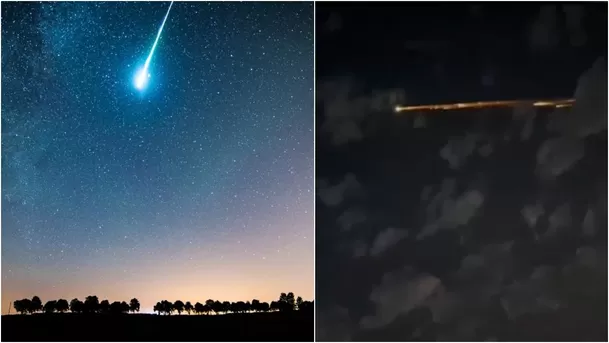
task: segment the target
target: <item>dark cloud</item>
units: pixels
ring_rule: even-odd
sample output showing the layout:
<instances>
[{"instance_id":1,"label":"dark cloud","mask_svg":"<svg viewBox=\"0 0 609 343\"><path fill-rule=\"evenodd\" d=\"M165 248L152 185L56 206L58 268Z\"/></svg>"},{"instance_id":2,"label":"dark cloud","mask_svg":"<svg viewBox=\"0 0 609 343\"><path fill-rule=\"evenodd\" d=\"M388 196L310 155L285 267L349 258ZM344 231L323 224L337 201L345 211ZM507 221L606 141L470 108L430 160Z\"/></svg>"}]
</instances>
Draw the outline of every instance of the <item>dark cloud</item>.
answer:
<instances>
[{"instance_id":1,"label":"dark cloud","mask_svg":"<svg viewBox=\"0 0 609 343\"><path fill-rule=\"evenodd\" d=\"M540 178L545 179L551 179L556 178L570 169L584 156L584 144L578 139L567 137L560 137L558 138L551 138L545 141L540 147L537 153L537 172Z\"/></svg>"},{"instance_id":2,"label":"dark cloud","mask_svg":"<svg viewBox=\"0 0 609 343\"><path fill-rule=\"evenodd\" d=\"M406 268L387 273L383 277L380 285L371 292L370 299L375 305L376 309L374 314L369 316L363 317L360 321L360 327L363 329L372 329L388 325L402 313L408 313L409 311L422 304L441 287L441 281L436 277L426 274L415 274L411 268L407 267Z\"/></svg>"},{"instance_id":3,"label":"dark cloud","mask_svg":"<svg viewBox=\"0 0 609 343\"><path fill-rule=\"evenodd\" d=\"M434 234L439 230L444 229L454 229L467 224L484 203L484 195L478 190L473 189L468 191L455 198L449 197L444 199L441 205L440 215L432 221L427 223L421 230L416 238L419 240Z\"/></svg>"},{"instance_id":4,"label":"dark cloud","mask_svg":"<svg viewBox=\"0 0 609 343\"><path fill-rule=\"evenodd\" d=\"M408 230L392 228L388 228L377 235L373 242L369 252L371 256L377 256L381 254L389 248L394 245L401 240L408 237Z\"/></svg>"},{"instance_id":5,"label":"dark cloud","mask_svg":"<svg viewBox=\"0 0 609 343\"><path fill-rule=\"evenodd\" d=\"M369 95L363 95L359 92L357 84L352 80L345 78L343 79L321 82L317 85L317 101L321 106L326 119L321 128L322 132L329 135L334 145L339 146L352 142L360 141L370 134L365 127L371 115L380 112L392 111L396 105L404 104L405 98L404 90L394 89L379 91Z\"/></svg>"},{"instance_id":6,"label":"dark cloud","mask_svg":"<svg viewBox=\"0 0 609 343\"><path fill-rule=\"evenodd\" d=\"M317 194L324 205L331 207L340 205L348 194L361 194L362 188L354 174L350 173L345 175L343 180L339 183L331 187L326 180L319 180L317 186Z\"/></svg>"},{"instance_id":7,"label":"dark cloud","mask_svg":"<svg viewBox=\"0 0 609 343\"><path fill-rule=\"evenodd\" d=\"M352 208L346 210L338 217L337 222L339 226L342 231L349 231L355 226L364 222L367 218L366 212L361 208Z\"/></svg>"},{"instance_id":8,"label":"dark cloud","mask_svg":"<svg viewBox=\"0 0 609 343\"><path fill-rule=\"evenodd\" d=\"M554 5L543 5L540 10L538 16L532 24L528 35L530 48L534 51L544 51L551 50L557 47L560 41L560 34L558 28L558 8Z\"/></svg>"},{"instance_id":9,"label":"dark cloud","mask_svg":"<svg viewBox=\"0 0 609 343\"><path fill-rule=\"evenodd\" d=\"M325 21L324 26L325 30L329 32L333 32L338 31L342 28L342 24L343 25L341 16L337 13L331 13L328 19Z\"/></svg>"},{"instance_id":10,"label":"dark cloud","mask_svg":"<svg viewBox=\"0 0 609 343\"><path fill-rule=\"evenodd\" d=\"M587 211L582 223L583 234L588 237L593 237L595 233L596 226L596 222L594 210L590 207Z\"/></svg>"},{"instance_id":11,"label":"dark cloud","mask_svg":"<svg viewBox=\"0 0 609 343\"><path fill-rule=\"evenodd\" d=\"M476 147L476 144L479 138L477 135L470 134L466 135L467 136L452 139L448 141L448 142L440 152L440 156L447 161L451 169L459 169L465 163L467 159L474 151Z\"/></svg>"},{"instance_id":12,"label":"dark cloud","mask_svg":"<svg viewBox=\"0 0 609 343\"><path fill-rule=\"evenodd\" d=\"M531 228L535 227L539 218L544 214L543 204L538 202L538 203L531 205L527 205L520 211L527 225Z\"/></svg>"},{"instance_id":13,"label":"dark cloud","mask_svg":"<svg viewBox=\"0 0 609 343\"><path fill-rule=\"evenodd\" d=\"M583 24L583 20L585 15L585 11L583 6L575 4L562 5L562 9L565 15L566 25L569 42L573 47L579 47L585 45L587 40L587 36Z\"/></svg>"},{"instance_id":14,"label":"dark cloud","mask_svg":"<svg viewBox=\"0 0 609 343\"><path fill-rule=\"evenodd\" d=\"M569 109L557 109L550 117L547 126L549 130L568 136L582 138L602 132L607 130L607 106L608 102L607 95L607 62L605 58L598 58L591 67L584 72L579 78L577 84L574 95L576 101L573 107Z\"/></svg>"}]
</instances>

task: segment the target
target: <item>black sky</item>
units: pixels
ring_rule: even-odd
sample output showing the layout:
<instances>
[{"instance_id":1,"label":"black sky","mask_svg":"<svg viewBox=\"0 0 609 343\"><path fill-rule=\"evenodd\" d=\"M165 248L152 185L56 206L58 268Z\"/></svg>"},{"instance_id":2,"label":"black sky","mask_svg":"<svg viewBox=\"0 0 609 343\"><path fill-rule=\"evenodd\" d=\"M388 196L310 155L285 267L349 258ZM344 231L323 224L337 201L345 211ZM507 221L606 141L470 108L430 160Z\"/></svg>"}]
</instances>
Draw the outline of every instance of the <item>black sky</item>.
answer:
<instances>
[{"instance_id":1,"label":"black sky","mask_svg":"<svg viewBox=\"0 0 609 343\"><path fill-rule=\"evenodd\" d=\"M568 39L573 25L568 25L566 12L574 13L568 6L547 4L543 11L540 3L505 3L481 4L449 3L375 3L373 7L365 3L338 4L334 3L318 3L317 8L316 72L321 77L354 73L371 87L384 88L395 87L406 88L408 97L414 102L520 98L570 97L578 77L601 54L606 56L607 28L607 3L583 3L584 13L581 23L586 35L585 45L575 47ZM535 47L543 37L544 32L559 39L547 47ZM530 43L536 22L546 27L535 44ZM491 85L482 81L485 77L494 79Z\"/></svg>"}]
</instances>

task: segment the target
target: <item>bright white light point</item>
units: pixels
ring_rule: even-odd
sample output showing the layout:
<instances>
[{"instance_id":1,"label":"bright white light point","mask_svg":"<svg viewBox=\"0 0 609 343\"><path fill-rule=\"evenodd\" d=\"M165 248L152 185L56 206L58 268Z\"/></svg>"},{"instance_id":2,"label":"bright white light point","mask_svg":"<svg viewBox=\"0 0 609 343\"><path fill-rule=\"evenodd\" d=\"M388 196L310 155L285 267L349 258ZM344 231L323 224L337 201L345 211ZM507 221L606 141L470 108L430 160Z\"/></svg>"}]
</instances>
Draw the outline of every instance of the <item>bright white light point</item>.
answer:
<instances>
[{"instance_id":1,"label":"bright white light point","mask_svg":"<svg viewBox=\"0 0 609 343\"><path fill-rule=\"evenodd\" d=\"M150 73L144 68L141 68L136 75L134 84L137 89L139 90L143 90L146 86L150 77Z\"/></svg>"}]
</instances>

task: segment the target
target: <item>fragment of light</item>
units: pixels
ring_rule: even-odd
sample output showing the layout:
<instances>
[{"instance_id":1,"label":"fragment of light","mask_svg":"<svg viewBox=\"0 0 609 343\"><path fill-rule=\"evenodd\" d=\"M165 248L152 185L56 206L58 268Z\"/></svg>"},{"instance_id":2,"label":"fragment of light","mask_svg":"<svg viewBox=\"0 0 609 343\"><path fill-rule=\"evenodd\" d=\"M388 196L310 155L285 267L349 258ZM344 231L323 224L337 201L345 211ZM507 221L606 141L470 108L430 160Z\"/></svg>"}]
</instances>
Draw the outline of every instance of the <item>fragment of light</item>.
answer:
<instances>
[{"instance_id":1,"label":"fragment of light","mask_svg":"<svg viewBox=\"0 0 609 343\"><path fill-rule=\"evenodd\" d=\"M149 54L147 58L143 69L147 72L153 55L164 27L165 23L167 19L173 4L173 1L172 1L164 18L161 26L158 32L153 45Z\"/></svg>"},{"instance_id":2,"label":"fragment of light","mask_svg":"<svg viewBox=\"0 0 609 343\"><path fill-rule=\"evenodd\" d=\"M395 112L420 111L449 110L468 109L480 109L487 108L508 107L527 106L542 107L550 107L563 108L572 106L575 101L574 99L561 99L563 100L540 101L518 100L496 101L485 101L465 103L441 104L418 105L414 106L395 106Z\"/></svg>"},{"instance_id":3,"label":"fragment of light","mask_svg":"<svg viewBox=\"0 0 609 343\"><path fill-rule=\"evenodd\" d=\"M141 91L146 87L150 77L149 68L151 61L155 51L162 32L167 19L173 4L172 0L164 18L161 26L156 36L155 40L148 56L143 67L137 71L135 76L134 85L137 89Z\"/></svg>"}]
</instances>

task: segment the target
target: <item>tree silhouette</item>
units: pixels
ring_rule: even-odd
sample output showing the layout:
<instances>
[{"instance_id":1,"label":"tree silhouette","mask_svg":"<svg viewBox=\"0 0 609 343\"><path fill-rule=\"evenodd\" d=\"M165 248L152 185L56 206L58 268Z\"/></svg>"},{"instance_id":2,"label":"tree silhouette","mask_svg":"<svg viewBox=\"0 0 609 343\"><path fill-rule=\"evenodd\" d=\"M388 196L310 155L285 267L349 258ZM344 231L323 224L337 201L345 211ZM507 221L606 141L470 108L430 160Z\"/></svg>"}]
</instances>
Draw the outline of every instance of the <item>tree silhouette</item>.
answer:
<instances>
[{"instance_id":1,"label":"tree silhouette","mask_svg":"<svg viewBox=\"0 0 609 343\"><path fill-rule=\"evenodd\" d=\"M130 312L139 312L140 310L140 304L138 299L136 298L132 298L129 305L130 309Z\"/></svg>"},{"instance_id":2,"label":"tree silhouette","mask_svg":"<svg viewBox=\"0 0 609 343\"><path fill-rule=\"evenodd\" d=\"M215 312L215 301L211 299L209 299L205 301L205 306L211 310Z\"/></svg>"},{"instance_id":3,"label":"tree silhouette","mask_svg":"<svg viewBox=\"0 0 609 343\"><path fill-rule=\"evenodd\" d=\"M155 306L154 304L153 311L158 312L159 316L160 315L162 311L163 313L163 306L161 302L157 302Z\"/></svg>"},{"instance_id":4,"label":"tree silhouette","mask_svg":"<svg viewBox=\"0 0 609 343\"><path fill-rule=\"evenodd\" d=\"M219 305L220 312L223 312L225 315L229 310L230 312L231 304L231 303L227 301L223 301L225 302L217 302L219 303L218 307Z\"/></svg>"},{"instance_id":5,"label":"tree silhouette","mask_svg":"<svg viewBox=\"0 0 609 343\"><path fill-rule=\"evenodd\" d=\"M78 299L76 298L70 301L70 311L74 313L82 313L84 310L84 303Z\"/></svg>"},{"instance_id":6,"label":"tree silhouette","mask_svg":"<svg viewBox=\"0 0 609 343\"><path fill-rule=\"evenodd\" d=\"M119 314L123 311L122 310L121 302L117 301L114 301L110 306L110 313L115 314Z\"/></svg>"},{"instance_id":7,"label":"tree silhouette","mask_svg":"<svg viewBox=\"0 0 609 343\"><path fill-rule=\"evenodd\" d=\"M204 304L198 302L193 306L190 300L185 303L177 299L174 304L164 299L156 304L152 309L159 314L171 315L173 311L177 311L180 316L185 310L189 315L193 312L197 314L209 314L213 312L217 314L225 314L229 312L239 314L253 312L284 311L313 311L314 307L313 301L305 301L300 296L295 299L293 292L281 293L278 301L266 302L260 302L257 298L250 301L240 301L232 302L207 299ZM99 301L98 296L87 296L84 302L76 298L72 299L69 303L65 299L49 300L43 307L39 297L35 296L31 299L23 299L14 301L13 306L19 314L35 313L41 311L48 313L59 312L63 313L69 310L74 313L99 313L126 314L132 312L139 312L141 303L135 298L131 299L130 303L123 301L116 301L111 304L108 300Z\"/></svg>"},{"instance_id":8,"label":"tree silhouette","mask_svg":"<svg viewBox=\"0 0 609 343\"><path fill-rule=\"evenodd\" d=\"M41 300L38 296L34 296L31 301L30 305L30 309L29 312L32 313L38 312L43 310L43 305Z\"/></svg>"},{"instance_id":9,"label":"tree silhouette","mask_svg":"<svg viewBox=\"0 0 609 343\"><path fill-rule=\"evenodd\" d=\"M166 313L166 315L171 315L171 314L174 310L174 304L166 300L162 300L164 301L161 301L162 308L164 313Z\"/></svg>"},{"instance_id":10,"label":"tree silhouette","mask_svg":"<svg viewBox=\"0 0 609 343\"><path fill-rule=\"evenodd\" d=\"M248 311L248 308L247 303L246 303L242 301L238 301L237 303L237 307L238 313L244 313Z\"/></svg>"},{"instance_id":11,"label":"tree silhouette","mask_svg":"<svg viewBox=\"0 0 609 343\"><path fill-rule=\"evenodd\" d=\"M270 309L269 303L265 302L263 302L259 304L260 311L264 312L268 312Z\"/></svg>"},{"instance_id":12,"label":"tree silhouette","mask_svg":"<svg viewBox=\"0 0 609 343\"><path fill-rule=\"evenodd\" d=\"M295 308L296 303L294 294L291 292L290 291L287 295L286 300L285 298L286 308L289 312L290 311L294 310Z\"/></svg>"},{"instance_id":13,"label":"tree silhouette","mask_svg":"<svg viewBox=\"0 0 609 343\"><path fill-rule=\"evenodd\" d=\"M184 308L185 304L180 300L176 300L173 305L174 308L178 313L179 316L184 310Z\"/></svg>"},{"instance_id":14,"label":"tree silhouette","mask_svg":"<svg viewBox=\"0 0 609 343\"><path fill-rule=\"evenodd\" d=\"M54 300L48 300L43 307L43 311L48 314L55 312L56 308L56 301Z\"/></svg>"},{"instance_id":15,"label":"tree silhouette","mask_svg":"<svg viewBox=\"0 0 609 343\"><path fill-rule=\"evenodd\" d=\"M111 309L110 308L111 306L108 300L104 300L100 302L99 307L99 312L105 314L109 313Z\"/></svg>"},{"instance_id":16,"label":"tree silhouette","mask_svg":"<svg viewBox=\"0 0 609 343\"><path fill-rule=\"evenodd\" d=\"M270 304L270 311L278 311L280 310L280 306L279 302L275 301L272 301Z\"/></svg>"},{"instance_id":17,"label":"tree silhouette","mask_svg":"<svg viewBox=\"0 0 609 343\"><path fill-rule=\"evenodd\" d=\"M190 315L194 308L190 301L187 301L185 305L184 304L184 309L188 314L189 315Z\"/></svg>"},{"instance_id":18,"label":"tree silhouette","mask_svg":"<svg viewBox=\"0 0 609 343\"><path fill-rule=\"evenodd\" d=\"M214 301L211 307L213 311L217 314L219 314L224 311L223 310L225 307L225 305L219 301Z\"/></svg>"},{"instance_id":19,"label":"tree silhouette","mask_svg":"<svg viewBox=\"0 0 609 343\"><path fill-rule=\"evenodd\" d=\"M251 303L251 310L257 312L261 311L260 306L260 301L257 299L253 299Z\"/></svg>"},{"instance_id":20,"label":"tree silhouette","mask_svg":"<svg viewBox=\"0 0 609 343\"><path fill-rule=\"evenodd\" d=\"M242 313L246 312L247 308L246 303L242 301L237 301L239 302L235 302L231 303L230 310L231 312L236 313Z\"/></svg>"},{"instance_id":21,"label":"tree silhouette","mask_svg":"<svg viewBox=\"0 0 609 343\"><path fill-rule=\"evenodd\" d=\"M299 306L299 310L302 311L313 311L314 309L314 307L313 302L309 301L302 301L302 302Z\"/></svg>"},{"instance_id":22,"label":"tree silhouette","mask_svg":"<svg viewBox=\"0 0 609 343\"><path fill-rule=\"evenodd\" d=\"M87 296L84 303L84 311L88 313L95 313L99 311L99 300L97 296Z\"/></svg>"},{"instance_id":23,"label":"tree silhouette","mask_svg":"<svg viewBox=\"0 0 609 343\"><path fill-rule=\"evenodd\" d=\"M287 310L287 294L285 293L281 293L279 299L278 304L278 308L280 311L284 311Z\"/></svg>"},{"instance_id":24,"label":"tree silhouette","mask_svg":"<svg viewBox=\"0 0 609 343\"><path fill-rule=\"evenodd\" d=\"M31 311L31 300L29 299L21 299L23 300L18 300L14 301L13 306L17 312L21 313L22 314L30 313Z\"/></svg>"},{"instance_id":25,"label":"tree silhouette","mask_svg":"<svg viewBox=\"0 0 609 343\"><path fill-rule=\"evenodd\" d=\"M287 293L281 293L280 296L278 303L279 309L281 311L293 311L295 308L295 301L294 294L291 292Z\"/></svg>"},{"instance_id":26,"label":"tree silhouette","mask_svg":"<svg viewBox=\"0 0 609 343\"><path fill-rule=\"evenodd\" d=\"M201 314L205 312L205 306L199 302L197 302L194 306L194 312L197 314Z\"/></svg>"},{"instance_id":27,"label":"tree silhouette","mask_svg":"<svg viewBox=\"0 0 609 343\"><path fill-rule=\"evenodd\" d=\"M121 303L121 313L129 313L130 309L130 305L127 302L123 301Z\"/></svg>"},{"instance_id":28,"label":"tree silhouette","mask_svg":"<svg viewBox=\"0 0 609 343\"><path fill-rule=\"evenodd\" d=\"M69 310L69 305L66 299L58 299L56 305L56 310L61 313L63 313Z\"/></svg>"}]
</instances>

